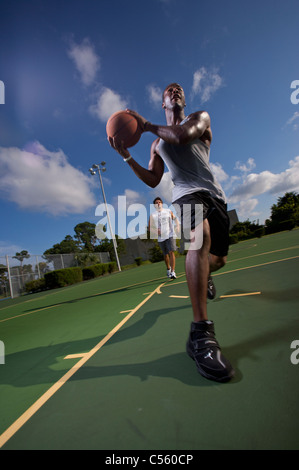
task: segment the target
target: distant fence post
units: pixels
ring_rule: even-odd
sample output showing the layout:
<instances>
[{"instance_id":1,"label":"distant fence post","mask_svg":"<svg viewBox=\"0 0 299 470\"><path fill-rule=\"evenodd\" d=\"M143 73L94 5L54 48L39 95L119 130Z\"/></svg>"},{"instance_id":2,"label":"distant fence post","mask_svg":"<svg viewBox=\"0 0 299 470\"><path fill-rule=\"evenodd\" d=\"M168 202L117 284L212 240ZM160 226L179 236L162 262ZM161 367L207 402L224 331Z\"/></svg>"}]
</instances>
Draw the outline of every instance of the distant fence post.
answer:
<instances>
[{"instance_id":1,"label":"distant fence post","mask_svg":"<svg viewBox=\"0 0 299 470\"><path fill-rule=\"evenodd\" d=\"M14 295L12 285L10 270L9 263L8 255L6 255L6 260L8 275L10 291L11 298L14 298Z\"/></svg>"}]
</instances>

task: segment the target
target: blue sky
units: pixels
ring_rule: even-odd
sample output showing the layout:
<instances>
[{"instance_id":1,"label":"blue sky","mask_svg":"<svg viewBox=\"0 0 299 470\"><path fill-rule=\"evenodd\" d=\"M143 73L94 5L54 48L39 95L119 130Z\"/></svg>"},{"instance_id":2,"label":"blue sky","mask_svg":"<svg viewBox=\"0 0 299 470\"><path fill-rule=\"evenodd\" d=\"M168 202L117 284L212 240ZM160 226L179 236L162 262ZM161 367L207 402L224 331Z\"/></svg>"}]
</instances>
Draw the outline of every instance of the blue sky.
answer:
<instances>
[{"instance_id":1,"label":"blue sky","mask_svg":"<svg viewBox=\"0 0 299 470\"><path fill-rule=\"evenodd\" d=\"M107 172L103 175L107 201L117 209L117 196L126 196L127 204L143 203L147 208L157 194L169 205L171 201L170 181L167 170L159 187L154 190L144 185L107 143L105 129L107 119L114 111L128 107L135 110L156 124L165 124L160 95L166 85L176 80L184 87L187 103L186 114L201 109L207 110L211 117L213 136L211 151L211 166L226 192L229 209L236 209L240 220L257 220L261 223L270 216L271 205L287 191L299 191L299 4L297 0L222 1L180 0L108 0L44 0L1 0L0 61L0 79L5 87L5 103L0 105L0 193L1 211L0 256L25 249L32 254L40 254L69 235L74 235L73 227L78 223L86 221L97 223L96 208L102 201L98 179L87 173L92 164L106 161ZM150 145L155 137L147 132L132 150L132 155L143 167L148 165Z\"/></svg>"}]
</instances>

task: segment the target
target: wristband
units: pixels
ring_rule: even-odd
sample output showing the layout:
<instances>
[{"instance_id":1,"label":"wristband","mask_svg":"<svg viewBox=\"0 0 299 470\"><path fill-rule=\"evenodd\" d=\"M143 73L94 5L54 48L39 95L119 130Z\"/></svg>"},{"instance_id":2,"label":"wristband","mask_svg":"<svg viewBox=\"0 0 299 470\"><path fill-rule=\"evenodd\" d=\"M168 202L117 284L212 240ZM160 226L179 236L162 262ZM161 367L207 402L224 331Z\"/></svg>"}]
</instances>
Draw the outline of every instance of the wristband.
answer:
<instances>
[{"instance_id":1,"label":"wristband","mask_svg":"<svg viewBox=\"0 0 299 470\"><path fill-rule=\"evenodd\" d=\"M124 158L123 161L125 162L129 161L132 157L132 156L131 154L128 158Z\"/></svg>"}]
</instances>

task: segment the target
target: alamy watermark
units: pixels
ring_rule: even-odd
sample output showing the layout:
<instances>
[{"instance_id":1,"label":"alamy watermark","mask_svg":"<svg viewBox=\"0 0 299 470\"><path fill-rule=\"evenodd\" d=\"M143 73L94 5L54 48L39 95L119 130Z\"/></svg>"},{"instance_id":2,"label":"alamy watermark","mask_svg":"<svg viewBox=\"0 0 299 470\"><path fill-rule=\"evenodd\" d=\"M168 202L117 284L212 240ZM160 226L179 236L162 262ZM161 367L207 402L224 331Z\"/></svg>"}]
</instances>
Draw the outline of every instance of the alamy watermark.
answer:
<instances>
[{"instance_id":1,"label":"alamy watermark","mask_svg":"<svg viewBox=\"0 0 299 470\"><path fill-rule=\"evenodd\" d=\"M128 238L133 239L139 238L144 239L157 239L157 231L158 227L151 226L150 232L147 231L149 216L157 210L152 203L149 208L142 204L136 203L128 205L126 196L118 196L117 207L117 214L114 206L110 204L105 205L104 203L100 204L96 207L95 215L101 218L96 225L95 232L97 238L101 240L105 238L109 225L107 210L108 209L110 221L113 233L116 234L116 223L117 225L117 233L119 237L124 239ZM179 230L174 230L173 238L183 239L184 245L184 249L196 250L202 248L203 236L203 209L202 204L195 204L195 207L185 203L182 208L175 204L168 206L163 203L163 209L169 209L179 219ZM169 238L170 234L170 225L162 222L161 227L162 233L160 233L161 238ZM166 216L165 211L162 213Z\"/></svg>"},{"instance_id":2,"label":"alamy watermark","mask_svg":"<svg viewBox=\"0 0 299 470\"><path fill-rule=\"evenodd\" d=\"M4 342L0 340L0 365L3 364L1 365L5 364L5 347Z\"/></svg>"},{"instance_id":3,"label":"alamy watermark","mask_svg":"<svg viewBox=\"0 0 299 470\"><path fill-rule=\"evenodd\" d=\"M291 84L290 88L295 89L291 94L290 99L292 104L296 104L295 105L299 103L299 80L293 80Z\"/></svg>"},{"instance_id":4,"label":"alamy watermark","mask_svg":"<svg viewBox=\"0 0 299 470\"><path fill-rule=\"evenodd\" d=\"M4 82L0 80L0 104L5 104L5 87Z\"/></svg>"},{"instance_id":5,"label":"alamy watermark","mask_svg":"<svg viewBox=\"0 0 299 470\"><path fill-rule=\"evenodd\" d=\"M293 340L290 346L291 349L294 349L290 357L291 363L294 365L298 365L299 363L299 340Z\"/></svg>"}]
</instances>

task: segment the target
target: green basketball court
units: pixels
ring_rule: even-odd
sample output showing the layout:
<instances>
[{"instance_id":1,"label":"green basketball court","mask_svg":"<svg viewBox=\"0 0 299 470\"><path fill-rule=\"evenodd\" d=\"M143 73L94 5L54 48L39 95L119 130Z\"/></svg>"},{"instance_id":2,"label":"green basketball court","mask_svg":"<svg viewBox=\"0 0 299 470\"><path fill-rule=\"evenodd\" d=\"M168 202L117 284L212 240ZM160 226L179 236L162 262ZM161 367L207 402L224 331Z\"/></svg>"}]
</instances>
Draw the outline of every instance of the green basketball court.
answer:
<instances>
[{"instance_id":1,"label":"green basketball court","mask_svg":"<svg viewBox=\"0 0 299 470\"><path fill-rule=\"evenodd\" d=\"M220 384L204 379L197 371L194 363L184 351L192 316L184 268L184 257L177 259L177 280L171 281L166 278L164 262L144 266L72 286L3 302L0 307L0 340L5 344L5 364L0 364L0 448L8 449L190 450L211 449L299 449L298 433L299 411L298 401L299 365L291 361L292 342L299 339L298 307L299 303L299 229L231 245L227 266L213 275L218 296L208 304L209 318L214 321L217 339L237 372L230 383Z\"/></svg>"}]
</instances>

